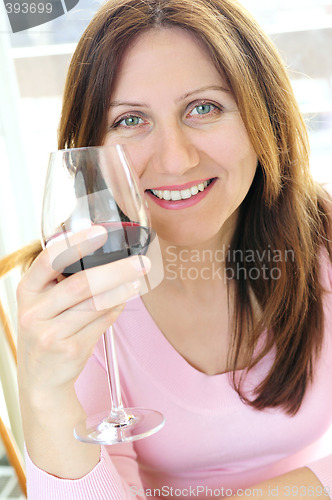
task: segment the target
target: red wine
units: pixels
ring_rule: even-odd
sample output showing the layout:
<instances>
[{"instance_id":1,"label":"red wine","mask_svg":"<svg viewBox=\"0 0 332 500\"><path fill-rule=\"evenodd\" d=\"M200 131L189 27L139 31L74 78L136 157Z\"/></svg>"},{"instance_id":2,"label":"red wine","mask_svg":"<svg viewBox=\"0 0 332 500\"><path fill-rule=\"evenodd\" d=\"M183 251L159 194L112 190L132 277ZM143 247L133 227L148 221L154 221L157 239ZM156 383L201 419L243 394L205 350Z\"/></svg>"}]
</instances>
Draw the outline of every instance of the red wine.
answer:
<instances>
[{"instance_id":1,"label":"red wine","mask_svg":"<svg viewBox=\"0 0 332 500\"><path fill-rule=\"evenodd\" d=\"M53 269L60 271L66 277L82 270L102 265L122 259L126 258L133 255L145 254L151 239L151 229L132 222L116 222L114 223L103 223L97 224L106 228L108 235L107 240L104 245L93 252L79 259L63 269L64 254L73 250L73 247L68 247L68 250L57 256L52 265ZM58 233L54 238L59 237Z\"/></svg>"}]
</instances>

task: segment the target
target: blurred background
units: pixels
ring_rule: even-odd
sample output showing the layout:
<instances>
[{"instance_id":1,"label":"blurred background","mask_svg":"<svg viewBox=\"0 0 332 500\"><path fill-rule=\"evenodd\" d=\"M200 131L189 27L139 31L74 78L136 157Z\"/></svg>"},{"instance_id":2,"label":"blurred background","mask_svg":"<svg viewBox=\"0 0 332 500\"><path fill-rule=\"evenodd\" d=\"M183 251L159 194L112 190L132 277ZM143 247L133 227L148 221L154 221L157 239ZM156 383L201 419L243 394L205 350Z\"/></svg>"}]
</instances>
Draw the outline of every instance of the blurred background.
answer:
<instances>
[{"instance_id":1,"label":"blurred background","mask_svg":"<svg viewBox=\"0 0 332 500\"><path fill-rule=\"evenodd\" d=\"M0 256L4 256L39 237L42 195L49 151L57 149L57 128L61 110L61 101L65 77L71 56L83 31L102 2L97 0L80 0L74 8L61 17L37 27L13 34L4 7L4 2L0 2ZM314 178L329 185L332 180L332 0L242 0L242 4L255 16L275 43L287 65L294 90L308 126L311 146L311 166ZM11 275L1 284L0 291L5 289L6 305L15 324L15 279ZM15 492L9 480L2 488L1 448L0 450L0 498L19 498L19 489ZM2 386L7 385L8 368L4 363L6 347L0 337L0 371ZM6 402L8 407L8 393L16 389L10 386L6 388ZM6 406L0 393L0 413ZM16 432L21 448L22 439L19 428ZM13 414L17 414L18 408L14 406Z\"/></svg>"}]
</instances>

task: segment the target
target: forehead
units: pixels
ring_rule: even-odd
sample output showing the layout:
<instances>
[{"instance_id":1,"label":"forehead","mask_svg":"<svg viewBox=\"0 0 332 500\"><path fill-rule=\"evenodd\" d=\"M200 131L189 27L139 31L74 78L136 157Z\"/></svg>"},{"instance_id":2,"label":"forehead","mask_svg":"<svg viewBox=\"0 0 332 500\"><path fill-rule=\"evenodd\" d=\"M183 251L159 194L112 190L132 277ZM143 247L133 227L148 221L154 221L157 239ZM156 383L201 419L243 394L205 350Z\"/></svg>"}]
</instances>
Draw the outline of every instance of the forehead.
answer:
<instances>
[{"instance_id":1,"label":"forehead","mask_svg":"<svg viewBox=\"0 0 332 500\"><path fill-rule=\"evenodd\" d=\"M191 46L193 48L199 49L204 56L208 58L208 52L202 40L192 31L176 26L162 26L148 29L137 35L131 42L127 51L126 55L133 51L147 50L145 49L150 48L157 50L166 45L172 46L172 45L180 43L185 45L187 49Z\"/></svg>"},{"instance_id":2,"label":"forehead","mask_svg":"<svg viewBox=\"0 0 332 500\"><path fill-rule=\"evenodd\" d=\"M163 27L151 29L137 36L127 49L118 69L113 95L128 86L133 93L138 87L143 86L152 89L156 86L161 86L167 81L168 86L172 80L172 87L183 84L187 85L190 79L194 88L202 83L204 79L212 80L216 83L225 83L225 79L216 68L207 49L201 40L192 33L178 27Z\"/></svg>"}]
</instances>

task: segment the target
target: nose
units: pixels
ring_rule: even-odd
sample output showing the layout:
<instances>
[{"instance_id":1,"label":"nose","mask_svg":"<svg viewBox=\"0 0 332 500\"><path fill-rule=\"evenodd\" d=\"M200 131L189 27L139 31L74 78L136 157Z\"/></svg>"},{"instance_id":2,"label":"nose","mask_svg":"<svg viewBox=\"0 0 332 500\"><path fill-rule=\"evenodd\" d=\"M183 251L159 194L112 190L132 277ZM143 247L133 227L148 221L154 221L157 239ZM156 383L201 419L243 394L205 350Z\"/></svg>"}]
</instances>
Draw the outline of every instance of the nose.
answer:
<instances>
[{"instance_id":1,"label":"nose","mask_svg":"<svg viewBox=\"0 0 332 500\"><path fill-rule=\"evenodd\" d=\"M173 124L173 126L165 126L156 131L156 138L153 159L153 166L158 172L176 176L181 176L188 170L198 165L199 161L199 154L195 145L191 139L187 130L180 124Z\"/></svg>"}]
</instances>

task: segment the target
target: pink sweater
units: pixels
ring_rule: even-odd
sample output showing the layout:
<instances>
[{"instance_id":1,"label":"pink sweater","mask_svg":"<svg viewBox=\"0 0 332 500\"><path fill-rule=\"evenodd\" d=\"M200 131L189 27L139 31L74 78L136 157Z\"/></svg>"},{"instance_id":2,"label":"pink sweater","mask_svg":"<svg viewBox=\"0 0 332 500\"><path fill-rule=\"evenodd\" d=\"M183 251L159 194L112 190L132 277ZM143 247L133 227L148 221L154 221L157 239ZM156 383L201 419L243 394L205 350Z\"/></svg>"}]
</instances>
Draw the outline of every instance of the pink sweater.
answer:
<instances>
[{"instance_id":1,"label":"pink sweater","mask_svg":"<svg viewBox=\"0 0 332 500\"><path fill-rule=\"evenodd\" d=\"M117 337L117 347L125 405L158 409L166 416L165 427L154 435L134 443L103 447L99 464L86 476L78 480L56 478L37 468L27 456L28 498L32 500L118 500L136 498L178 497L209 498L226 496L293 469L308 465L332 495L332 446L332 439L328 440L325 434L332 423L332 296L328 293L324 296L325 326L325 346L317 368L315 382L308 390L298 413L292 417L277 409L258 411L242 403L230 383L228 374L209 376L200 372L187 363L165 338L149 314L140 298L130 300L115 326ZM88 414L98 413L110 406L102 347L100 341L77 383L77 393ZM273 358L272 354L263 359L246 377L246 391L255 388L270 366ZM328 290L332 291L332 268L325 257L322 261L321 282Z\"/></svg>"}]
</instances>

